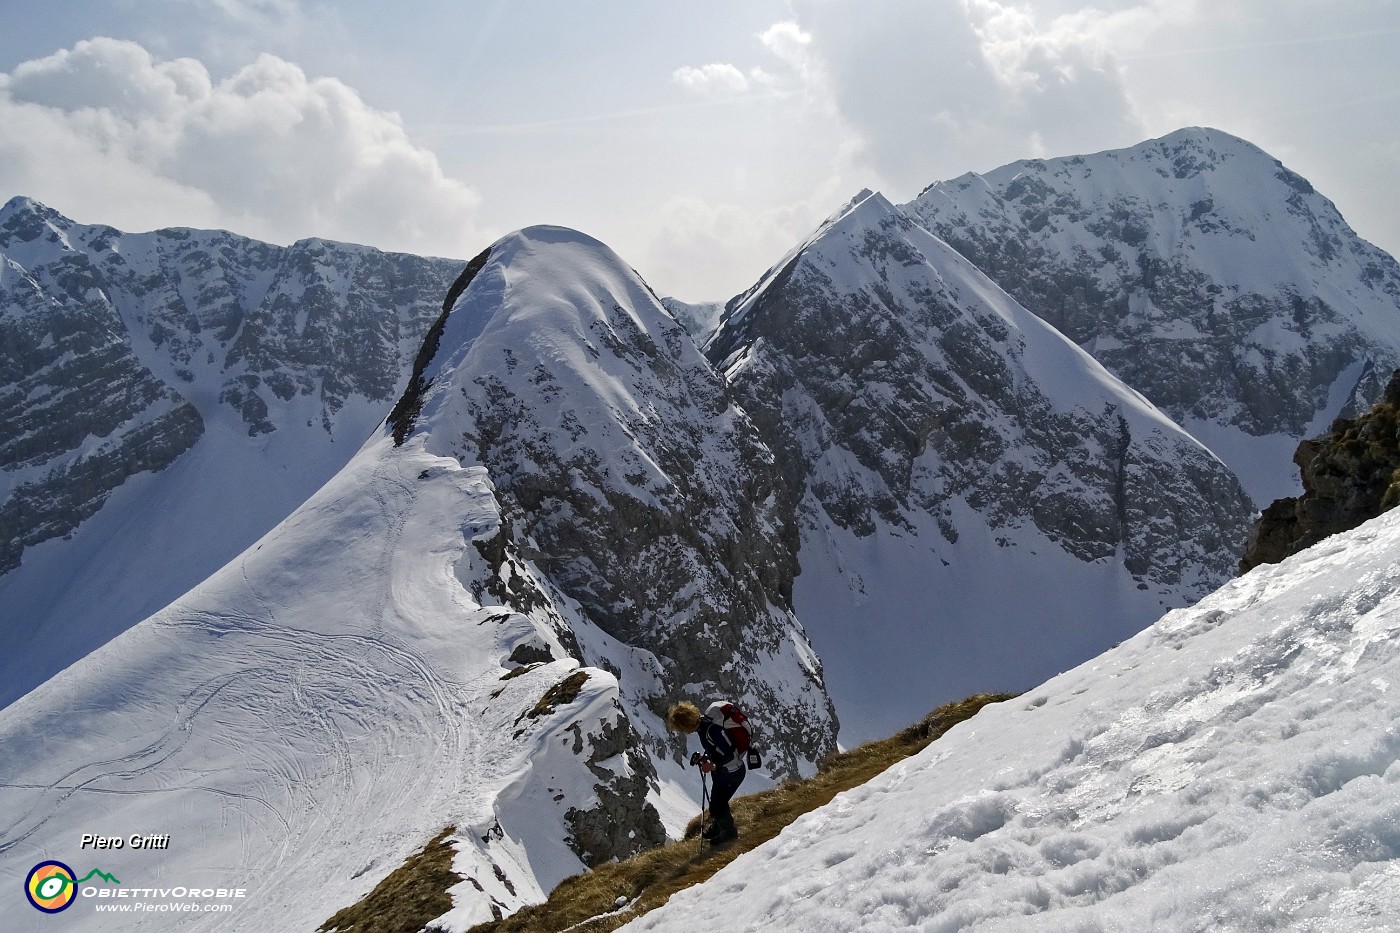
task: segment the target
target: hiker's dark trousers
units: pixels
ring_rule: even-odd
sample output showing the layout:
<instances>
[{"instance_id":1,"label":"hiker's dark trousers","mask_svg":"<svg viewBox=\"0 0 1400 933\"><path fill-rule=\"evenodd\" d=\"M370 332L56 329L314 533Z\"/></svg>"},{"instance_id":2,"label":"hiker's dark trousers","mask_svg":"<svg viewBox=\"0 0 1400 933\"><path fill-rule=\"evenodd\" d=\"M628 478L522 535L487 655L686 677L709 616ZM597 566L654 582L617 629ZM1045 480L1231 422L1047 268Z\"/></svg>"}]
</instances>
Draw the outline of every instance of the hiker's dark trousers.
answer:
<instances>
[{"instance_id":1,"label":"hiker's dark trousers","mask_svg":"<svg viewBox=\"0 0 1400 933\"><path fill-rule=\"evenodd\" d=\"M734 830L735 826L729 802L743 781L747 770L741 765L736 772L718 766L711 772L712 784L710 803L712 817L715 826L727 830Z\"/></svg>"}]
</instances>

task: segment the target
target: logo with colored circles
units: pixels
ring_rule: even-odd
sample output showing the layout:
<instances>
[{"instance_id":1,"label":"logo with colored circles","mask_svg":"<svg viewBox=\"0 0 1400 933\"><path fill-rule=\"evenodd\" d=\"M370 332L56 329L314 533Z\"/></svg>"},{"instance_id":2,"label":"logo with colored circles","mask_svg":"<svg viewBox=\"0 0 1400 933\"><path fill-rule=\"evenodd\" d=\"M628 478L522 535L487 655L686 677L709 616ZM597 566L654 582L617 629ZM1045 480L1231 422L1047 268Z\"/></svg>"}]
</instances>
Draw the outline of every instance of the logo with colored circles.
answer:
<instances>
[{"instance_id":1,"label":"logo with colored circles","mask_svg":"<svg viewBox=\"0 0 1400 933\"><path fill-rule=\"evenodd\" d=\"M46 913L56 913L68 908L76 897L77 887L76 875L70 867L58 861L45 861L35 866L28 874L25 884L25 889L28 900L37 909Z\"/></svg>"},{"instance_id":2,"label":"logo with colored circles","mask_svg":"<svg viewBox=\"0 0 1400 933\"><path fill-rule=\"evenodd\" d=\"M32 906L45 913L58 913L71 905L77 894L77 886L86 882L95 876L113 884L122 884L115 877L103 871L95 869L81 879L77 879L73 870L64 863L54 860L38 863L29 873L25 882L26 897Z\"/></svg>"}]
</instances>

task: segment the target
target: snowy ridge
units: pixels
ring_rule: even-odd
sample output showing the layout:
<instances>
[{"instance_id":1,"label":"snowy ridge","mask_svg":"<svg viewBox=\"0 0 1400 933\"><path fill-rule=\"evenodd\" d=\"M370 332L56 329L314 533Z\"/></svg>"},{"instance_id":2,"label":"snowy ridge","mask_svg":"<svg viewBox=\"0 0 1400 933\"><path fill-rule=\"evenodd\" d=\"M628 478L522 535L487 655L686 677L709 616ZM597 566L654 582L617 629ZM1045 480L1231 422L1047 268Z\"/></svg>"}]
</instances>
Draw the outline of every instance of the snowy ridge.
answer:
<instances>
[{"instance_id":1,"label":"snowy ridge","mask_svg":"<svg viewBox=\"0 0 1400 933\"><path fill-rule=\"evenodd\" d=\"M906 207L1024 304L1074 340L1220 454L1240 476L1259 506L1297 489L1287 461L1299 439L1324 429L1337 416L1368 408L1400 360L1400 264L1353 232L1330 202L1301 177L1250 143L1214 129L1189 128L1130 148L1082 156L1016 162L983 175L970 174L931 186Z\"/></svg>"},{"instance_id":2,"label":"snowy ridge","mask_svg":"<svg viewBox=\"0 0 1400 933\"><path fill-rule=\"evenodd\" d=\"M697 789L683 743L665 732L659 715L674 698L723 692L753 707L773 776L807 770L834 745L836 724L817 660L790 608L792 561L775 495L772 457L695 345L636 274L602 244L564 228L530 228L492 245L458 295L422 374L420 406L402 441L386 423L312 499L210 579L0 712L0 747L27 752L0 756L0 881L17 885L36 861L70 854L81 832L122 835L124 826L154 826L173 840L169 853L118 853L103 870L149 882L237 884L259 889L257 908L199 922L205 929L310 928L357 899L444 826L455 825L456 906L442 922L457 930L539 899L563 877L657 843L695 813ZM90 902L71 914L76 928L105 928ZM176 913L140 925L180 925Z\"/></svg>"},{"instance_id":3,"label":"snowy ridge","mask_svg":"<svg viewBox=\"0 0 1400 933\"><path fill-rule=\"evenodd\" d=\"M706 351L732 383L779 458L790 498L799 504L802 566L793 601L826 664L828 683L852 740L887 734L943 701L986 690L1025 688L1149 624L1166 608L1188 604L1230 577L1247 532L1250 505L1229 471L1215 456L883 196L866 191L826 223L755 290L733 304ZM1000 646L1034 643L1035 652L1011 652Z\"/></svg>"},{"instance_id":4,"label":"snowy ridge","mask_svg":"<svg viewBox=\"0 0 1400 933\"><path fill-rule=\"evenodd\" d=\"M624 929L655 931L721 929L742 917L745 930L887 930L1070 931L1307 930L1322 933L1381 933L1400 913L1400 718L1400 513L1393 512L1276 565L1255 570L1189 609L1176 610L1132 640L1012 701L987 708L911 760L798 820L777 838Z\"/></svg>"},{"instance_id":5,"label":"snowy ridge","mask_svg":"<svg viewBox=\"0 0 1400 933\"><path fill-rule=\"evenodd\" d=\"M459 870L478 886L462 902L462 918L477 922L539 896L583 865L566 844L570 811L596 807L599 781L586 756L593 738L624 727L614 676L567 659L557 637L559 617L525 565L506 550L498 567L485 557L502 528L487 473L377 437L326 487L264 539L194 591L30 693L0 714L0 746L30 753L5 755L0 768L0 875L8 888L20 887L26 870L44 857L77 858L81 833L124 835L147 825L171 836L169 851L106 853L102 866L128 884L245 885L250 899L231 915L200 917L200 929L310 929L361 895L445 824L458 826ZM86 903L64 915L72 929L148 929L180 923L169 914L121 927ZM562 660L502 677L521 644L555 652ZM508 579L517 593L533 591L532 608L520 613L489 595ZM585 675L576 696L540 708L542 696L573 673ZM619 779L631 776L630 759L607 752L608 766Z\"/></svg>"},{"instance_id":6,"label":"snowy ridge","mask_svg":"<svg viewBox=\"0 0 1400 933\"><path fill-rule=\"evenodd\" d=\"M1319 904L1363 930L1366 916L1394 912L1394 632L1392 523L1244 579L1134 638L1166 609L1187 606L1229 578L1251 508L1232 472L1273 456L1285 471L1292 431L1357 401L1392 355L1396 264L1356 240L1307 182L1223 133L1188 131L1120 154L1036 163L934 188L906 209L864 190L722 311L666 304L606 245L558 226L509 234L467 267L310 240L284 250L215 231L133 234L76 224L24 198L0 208L0 333L17 377L0 387L0 413L20 429L0 438L0 558L20 566L0 575L9 651L0 666L0 885L14 889L39 859L72 857L81 833L168 832L170 852L118 852L102 867L140 882L246 883L253 900L232 915L197 917L198 929L310 928L358 898L448 824L462 881L442 925L455 931L539 898L562 877L673 835L697 807L697 775L660 718L674 699L737 699L756 721L768 764L744 789L810 770L836 744L838 706L848 743L892 731L943 701L977 691L1026 689L1122 640L1122 648L978 719L927 756L798 824L776 845L770 891L736 878L724 914L818 930L873 924L1020 929L1024 913L1078 910L1064 929L1117 930L1215 915L1222 926L1264 903L1271 923L1323 931ZM1225 871L1255 854L1303 880L1287 891L1262 870ZM1131 389L1108 371L1129 356L1148 362ZM1056 312L1071 341L1026 309L1043 297ZM103 929L87 903L67 917L79 929ZM180 927L190 919L171 913L138 928Z\"/></svg>"}]
</instances>

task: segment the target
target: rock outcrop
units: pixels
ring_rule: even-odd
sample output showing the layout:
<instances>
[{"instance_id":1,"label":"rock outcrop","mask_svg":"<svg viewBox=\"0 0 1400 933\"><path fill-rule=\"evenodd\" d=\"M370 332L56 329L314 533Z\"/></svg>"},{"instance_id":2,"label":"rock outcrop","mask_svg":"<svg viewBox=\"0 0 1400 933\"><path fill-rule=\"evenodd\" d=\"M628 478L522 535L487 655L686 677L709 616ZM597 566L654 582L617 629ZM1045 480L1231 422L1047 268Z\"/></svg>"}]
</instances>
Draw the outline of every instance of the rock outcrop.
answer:
<instances>
[{"instance_id":1,"label":"rock outcrop","mask_svg":"<svg viewBox=\"0 0 1400 933\"><path fill-rule=\"evenodd\" d=\"M777 457L785 498L798 513L802 575L797 582L797 610L826 661L833 692L849 712L886 717L860 737L874 737L919 715L916 707L955 698L937 691L975 692L991 676L1029 685L1153 620L1165 608L1192 602L1229 578L1244 543L1251 506L1231 471L1206 449L883 196L865 191L730 306L706 352L731 384ZM1039 651L985 658L989 645L1032 638ZM1007 600L1000 574L1037 588L1033 602Z\"/></svg>"},{"instance_id":2,"label":"rock outcrop","mask_svg":"<svg viewBox=\"0 0 1400 933\"><path fill-rule=\"evenodd\" d=\"M1298 466L1304 489L1303 496L1278 499L1263 511L1251 535L1240 565L1241 574L1261 564L1278 562L1330 536L1353 528L1400 504L1400 370L1394 372L1380 400L1370 410L1356 418L1338 418L1326 434L1301 442L1292 461Z\"/></svg>"}]
</instances>

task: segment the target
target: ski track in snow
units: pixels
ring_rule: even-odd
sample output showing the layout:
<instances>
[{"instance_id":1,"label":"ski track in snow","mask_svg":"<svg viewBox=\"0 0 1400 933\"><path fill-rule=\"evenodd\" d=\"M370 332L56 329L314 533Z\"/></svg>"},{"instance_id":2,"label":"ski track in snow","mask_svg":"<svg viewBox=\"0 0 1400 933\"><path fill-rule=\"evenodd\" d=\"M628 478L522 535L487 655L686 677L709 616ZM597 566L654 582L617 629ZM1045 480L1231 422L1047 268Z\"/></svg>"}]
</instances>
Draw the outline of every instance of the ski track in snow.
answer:
<instances>
[{"instance_id":1,"label":"ski track in snow","mask_svg":"<svg viewBox=\"0 0 1400 933\"><path fill-rule=\"evenodd\" d=\"M482 818L513 760L508 754L481 759L481 742L464 710L484 708L501 672L494 656L472 648L480 638L452 639L454 627L476 628L481 609L462 593L451 563L464 546L459 518L482 493L465 471L452 469L428 483L408 479L425 465L418 456L370 458L374 470L331 483L306 509L199 589L8 709L0 725L0 747L21 750L62 722L64 739L31 755L8 753L0 770L0 871L5 886L19 887L28 868L45 857L98 864L130 884L189 883L247 887L250 897L231 914L168 915L130 927L104 925L111 915L73 910L67 917L76 929L310 929L364 893L457 813ZM171 833L169 852L80 852L77 841L83 834ZM388 567L388 586L363 585L352 576L365 567ZM85 746L112 750L90 761ZM442 494L462 504L443 510ZM328 538L345 551L320 550Z\"/></svg>"}]
</instances>

